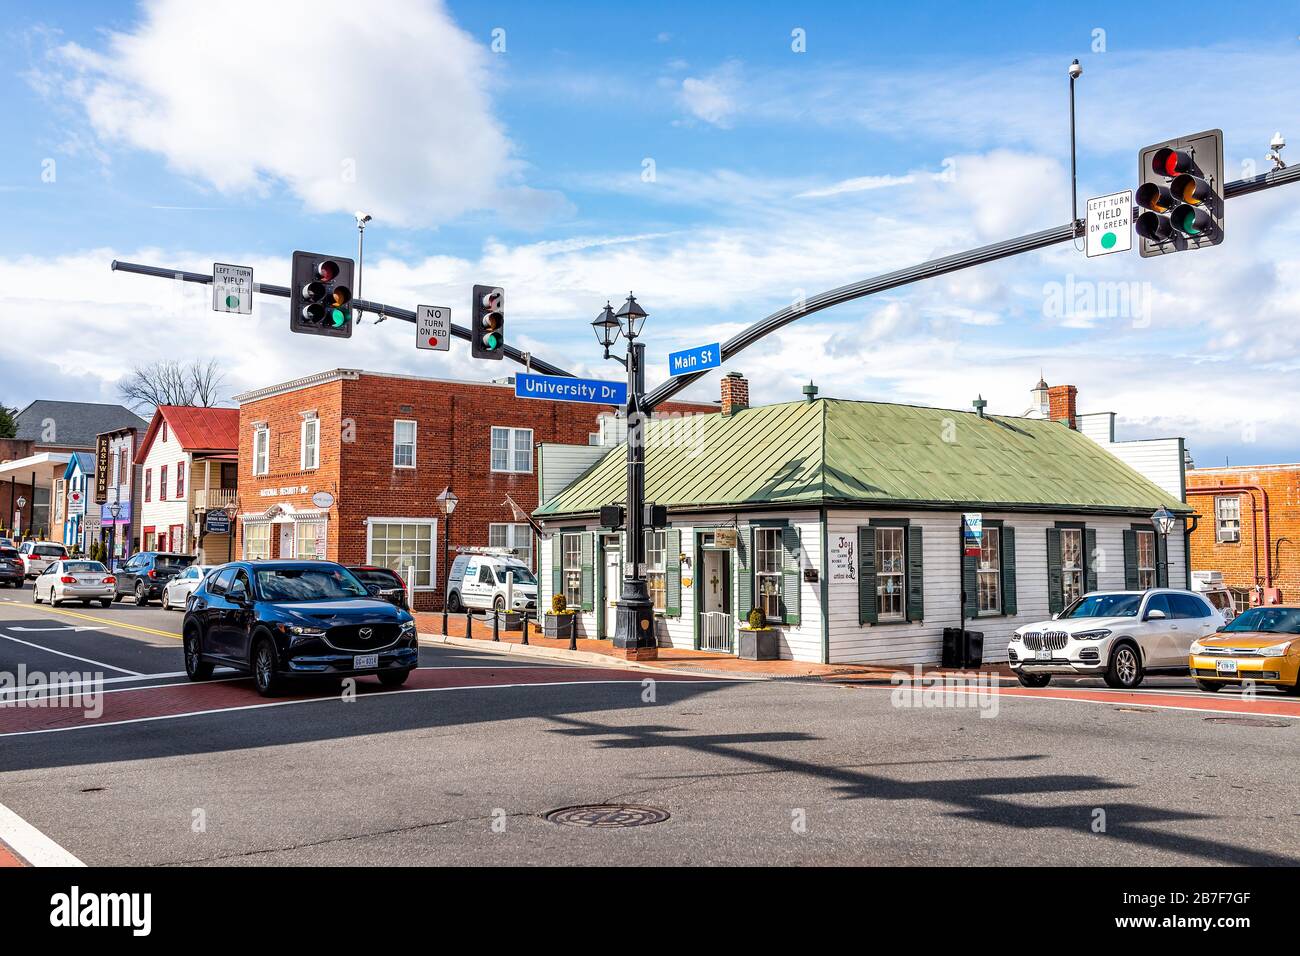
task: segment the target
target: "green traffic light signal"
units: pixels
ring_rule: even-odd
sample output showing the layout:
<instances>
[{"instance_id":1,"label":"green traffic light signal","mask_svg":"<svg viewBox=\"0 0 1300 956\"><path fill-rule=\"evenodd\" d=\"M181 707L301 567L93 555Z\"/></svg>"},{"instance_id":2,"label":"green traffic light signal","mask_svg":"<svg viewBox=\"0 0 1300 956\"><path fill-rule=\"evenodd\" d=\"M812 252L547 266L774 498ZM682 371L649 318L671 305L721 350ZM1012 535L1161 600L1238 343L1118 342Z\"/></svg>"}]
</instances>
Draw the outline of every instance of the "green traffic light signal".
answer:
<instances>
[{"instance_id":1,"label":"green traffic light signal","mask_svg":"<svg viewBox=\"0 0 1300 956\"><path fill-rule=\"evenodd\" d=\"M238 308L240 301L238 295L230 294L225 297L225 303L226 307L233 310Z\"/></svg>"}]
</instances>

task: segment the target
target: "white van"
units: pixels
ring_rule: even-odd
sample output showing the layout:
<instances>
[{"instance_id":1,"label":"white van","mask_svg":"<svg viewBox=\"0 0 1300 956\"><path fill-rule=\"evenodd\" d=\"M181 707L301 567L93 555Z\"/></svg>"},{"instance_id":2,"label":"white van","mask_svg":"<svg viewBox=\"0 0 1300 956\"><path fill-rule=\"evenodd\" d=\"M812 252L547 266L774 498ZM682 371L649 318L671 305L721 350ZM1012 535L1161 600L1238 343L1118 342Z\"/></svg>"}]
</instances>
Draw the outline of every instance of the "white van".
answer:
<instances>
[{"instance_id":1,"label":"white van","mask_svg":"<svg viewBox=\"0 0 1300 956\"><path fill-rule=\"evenodd\" d=\"M531 570L508 549L466 549L455 556L448 579L447 609L452 613L463 612L466 608L484 610L490 609L507 610L507 573L513 573L513 607L509 610L537 612L537 581Z\"/></svg>"},{"instance_id":2,"label":"white van","mask_svg":"<svg viewBox=\"0 0 1300 956\"><path fill-rule=\"evenodd\" d=\"M1204 597L1218 610L1224 615L1225 621L1231 621L1235 616L1235 610L1231 590L1225 585L1221 571L1193 571L1191 575L1192 581L1192 590Z\"/></svg>"}]
</instances>

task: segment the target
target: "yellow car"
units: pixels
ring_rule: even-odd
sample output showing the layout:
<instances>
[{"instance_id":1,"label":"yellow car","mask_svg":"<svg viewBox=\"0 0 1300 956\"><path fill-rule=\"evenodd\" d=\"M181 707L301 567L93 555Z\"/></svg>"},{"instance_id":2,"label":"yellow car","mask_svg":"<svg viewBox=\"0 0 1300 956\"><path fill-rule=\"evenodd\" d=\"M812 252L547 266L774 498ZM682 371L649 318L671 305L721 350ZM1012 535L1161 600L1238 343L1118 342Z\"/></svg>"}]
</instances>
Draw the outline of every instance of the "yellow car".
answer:
<instances>
[{"instance_id":1,"label":"yellow car","mask_svg":"<svg viewBox=\"0 0 1300 956\"><path fill-rule=\"evenodd\" d=\"M1204 691L1215 692L1225 685L1251 681L1258 685L1274 685L1293 695L1300 695L1300 607L1288 606L1251 607L1213 635L1194 641L1190 647L1189 669L1199 688Z\"/></svg>"}]
</instances>

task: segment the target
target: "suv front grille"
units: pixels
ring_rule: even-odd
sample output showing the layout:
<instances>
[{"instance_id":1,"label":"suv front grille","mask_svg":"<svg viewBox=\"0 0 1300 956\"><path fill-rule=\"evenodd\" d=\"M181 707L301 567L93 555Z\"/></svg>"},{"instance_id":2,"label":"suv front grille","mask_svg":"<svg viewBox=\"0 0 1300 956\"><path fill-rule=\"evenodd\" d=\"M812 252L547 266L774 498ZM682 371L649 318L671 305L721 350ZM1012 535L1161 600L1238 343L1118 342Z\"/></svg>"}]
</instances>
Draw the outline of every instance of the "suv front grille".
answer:
<instances>
[{"instance_id":1,"label":"suv front grille","mask_svg":"<svg viewBox=\"0 0 1300 956\"><path fill-rule=\"evenodd\" d=\"M1068 642L1068 635L1062 631L1050 631L1045 633L1029 632L1023 635L1023 641L1027 650L1035 651L1045 648L1051 650L1062 650Z\"/></svg>"},{"instance_id":2,"label":"suv front grille","mask_svg":"<svg viewBox=\"0 0 1300 956\"><path fill-rule=\"evenodd\" d=\"M393 623L377 623L373 624L337 626L328 629L325 640L329 645L339 650L365 652L383 649L391 645L398 639L400 632L400 625Z\"/></svg>"}]
</instances>

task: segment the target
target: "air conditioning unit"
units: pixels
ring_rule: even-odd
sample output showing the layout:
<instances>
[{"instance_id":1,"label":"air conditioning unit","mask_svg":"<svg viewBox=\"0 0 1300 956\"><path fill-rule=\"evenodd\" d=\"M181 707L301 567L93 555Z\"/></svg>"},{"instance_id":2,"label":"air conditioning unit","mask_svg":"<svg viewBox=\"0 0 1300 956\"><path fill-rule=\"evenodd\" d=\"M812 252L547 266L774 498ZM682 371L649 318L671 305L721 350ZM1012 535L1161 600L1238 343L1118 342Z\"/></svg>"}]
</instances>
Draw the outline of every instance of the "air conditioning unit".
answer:
<instances>
[{"instance_id":1,"label":"air conditioning unit","mask_svg":"<svg viewBox=\"0 0 1300 956\"><path fill-rule=\"evenodd\" d=\"M1199 571L1193 571L1191 575L1193 581L1201 584L1212 585L1223 585L1223 576L1221 572L1216 570L1201 570Z\"/></svg>"}]
</instances>

